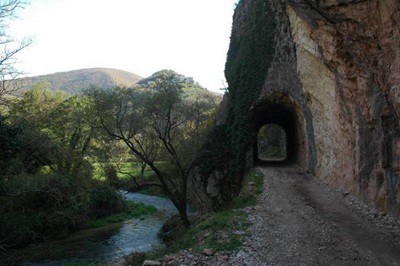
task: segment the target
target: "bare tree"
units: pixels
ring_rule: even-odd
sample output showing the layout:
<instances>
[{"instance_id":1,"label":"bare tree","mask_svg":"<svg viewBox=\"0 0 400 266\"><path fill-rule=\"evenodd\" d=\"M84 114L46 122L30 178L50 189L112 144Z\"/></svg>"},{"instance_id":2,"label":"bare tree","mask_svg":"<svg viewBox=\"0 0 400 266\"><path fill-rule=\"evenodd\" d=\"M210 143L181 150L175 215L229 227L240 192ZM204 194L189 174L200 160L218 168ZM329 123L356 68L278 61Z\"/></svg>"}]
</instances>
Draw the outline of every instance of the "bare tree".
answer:
<instances>
[{"instance_id":1,"label":"bare tree","mask_svg":"<svg viewBox=\"0 0 400 266\"><path fill-rule=\"evenodd\" d=\"M32 39L26 39L18 42L7 33L8 24L11 19L15 18L17 10L23 8L27 3L21 0L4 0L0 2L0 105L3 105L6 101L8 97L14 95L19 88L18 84L13 81L20 77L23 73L15 67L17 62L16 55L32 43Z\"/></svg>"},{"instance_id":2,"label":"bare tree","mask_svg":"<svg viewBox=\"0 0 400 266\"><path fill-rule=\"evenodd\" d=\"M211 96L207 99L207 92L197 97L185 95L184 83L173 74L166 73L146 88L120 89L112 91L96 90L91 92L100 125L109 135L124 142L129 149L142 161L146 163L158 177L158 182L150 182L134 180L137 190L152 186L160 187L166 192L177 209L181 219L186 226L190 225L187 215L187 184L194 165L195 152L199 146L202 127L212 109L215 105Z\"/></svg>"}]
</instances>

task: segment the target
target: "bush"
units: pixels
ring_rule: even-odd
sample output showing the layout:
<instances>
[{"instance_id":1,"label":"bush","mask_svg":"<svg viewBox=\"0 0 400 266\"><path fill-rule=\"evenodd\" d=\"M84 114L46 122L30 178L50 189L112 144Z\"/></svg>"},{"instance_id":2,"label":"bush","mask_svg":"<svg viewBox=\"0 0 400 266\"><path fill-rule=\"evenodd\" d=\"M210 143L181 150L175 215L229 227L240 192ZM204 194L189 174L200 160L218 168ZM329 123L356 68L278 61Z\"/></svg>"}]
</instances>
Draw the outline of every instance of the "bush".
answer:
<instances>
[{"instance_id":1,"label":"bush","mask_svg":"<svg viewBox=\"0 0 400 266\"><path fill-rule=\"evenodd\" d=\"M118 176L117 171L113 165L109 164L108 164L104 166L104 172L106 179L110 185L116 188L120 188L121 186L121 182Z\"/></svg>"},{"instance_id":2,"label":"bush","mask_svg":"<svg viewBox=\"0 0 400 266\"><path fill-rule=\"evenodd\" d=\"M181 220L178 215L174 215L165 222L159 232L158 235L163 242L167 244L173 243L173 242L182 237L186 230L186 228Z\"/></svg>"},{"instance_id":3,"label":"bush","mask_svg":"<svg viewBox=\"0 0 400 266\"><path fill-rule=\"evenodd\" d=\"M96 218L100 218L108 216L114 214L119 213L126 210L126 205L122 196L113 188L109 186L105 185L101 185L92 189L90 193L90 203L91 217Z\"/></svg>"},{"instance_id":4,"label":"bush","mask_svg":"<svg viewBox=\"0 0 400 266\"><path fill-rule=\"evenodd\" d=\"M113 188L107 185L91 181L84 171L75 176L64 175L55 173L39 173L35 175L24 174L15 177L11 180L6 182L3 180L0 184L1 193L0 198L0 244L5 247L21 247L33 242L38 242L48 239L57 239L65 237L72 231L83 227L89 218L99 218L124 211L126 207L122 196Z\"/></svg>"},{"instance_id":5,"label":"bush","mask_svg":"<svg viewBox=\"0 0 400 266\"><path fill-rule=\"evenodd\" d=\"M85 190L79 188L73 181L71 177L57 174L39 174L33 175L22 175L15 177L6 184L3 188L3 195L0 199L0 224L2 225L0 231L0 238L5 245L15 247L23 246L31 242L35 242L50 238L59 238L68 234L70 230L79 227L86 219L86 215L88 204L88 198L85 193Z\"/></svg>"},{"instance_id":6,"label":"bush","mask_svg":"<svg viewBox=\"0 0 400 266\"><path fill-rule=\"evenodd\" d=\"M3 240L1 244L7 247L14 247L23 246L36 241L44 238L44 233L43 235L44 227L44 216L40 214L31 211L27 212L8 212L0 211L0 239Z\"/></svg>"}]
</instances>

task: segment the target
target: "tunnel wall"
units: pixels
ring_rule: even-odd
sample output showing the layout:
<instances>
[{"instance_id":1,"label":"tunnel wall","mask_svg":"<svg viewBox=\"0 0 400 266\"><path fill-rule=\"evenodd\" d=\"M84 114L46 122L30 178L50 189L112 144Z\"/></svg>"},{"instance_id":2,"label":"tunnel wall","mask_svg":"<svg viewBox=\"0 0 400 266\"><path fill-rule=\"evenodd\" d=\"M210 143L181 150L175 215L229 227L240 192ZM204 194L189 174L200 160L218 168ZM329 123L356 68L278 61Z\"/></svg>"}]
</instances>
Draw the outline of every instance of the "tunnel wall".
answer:
<instances>
[{"instance_id":1,"label":"tunnel wall","mask_svg":"<svg viewBox=\"0 0 400 266\"><path fill-rule=\"evenodd\" d=\"M287 159L280 165L290 165L299 167L307 171L311 171L313 170L309 160L310 152L308 145L307 136L305 128L305 121L303 112L299 105L286 93L278 92L273 94L272 94L254 107L251 113L255 131L258 132L263 125L270 124L275 124L280 126L285 131L287 142ZM254 161L251 166L253 166L260 162L257 157L256 151L254 151ZM255 143L258 141L255 138Z\"/></svg>"}]
</instances>

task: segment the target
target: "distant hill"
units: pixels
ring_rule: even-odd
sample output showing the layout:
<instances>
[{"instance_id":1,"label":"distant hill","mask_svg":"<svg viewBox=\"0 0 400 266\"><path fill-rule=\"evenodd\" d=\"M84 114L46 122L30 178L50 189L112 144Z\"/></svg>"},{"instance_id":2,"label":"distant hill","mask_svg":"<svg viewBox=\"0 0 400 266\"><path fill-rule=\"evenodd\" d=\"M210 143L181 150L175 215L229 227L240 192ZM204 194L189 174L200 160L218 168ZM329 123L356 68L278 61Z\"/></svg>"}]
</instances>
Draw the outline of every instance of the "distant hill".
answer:
<instances>
[{"instance_id":1,"label":"distant hill","mask_svg":"<svg viewBox=\"0 0 400 266\"><path fill-rule=\"evenodd\" d=\"M52 90L61 90L73 94L82 92L83 90L93 86L106 89L118 86L124 86L129 87L137 83L143 78L133 73L117 69L101 68L90 68L88 69L82 69L64 72L59 72L52 74L30 77L24 78L17 80L17 85L23 89L28 89L37 84L45 82L48 88Z\"/></svg>"},{"instance_id":2,"label":"distant hill","mask_svg":"<svg viewBox=\"0 0 400 266\"><path fill-rule=\"evenodd\" d=\"M197 87L201 87L199 84L195 83L192 77L187 77L172 70L166 69L159 71L146 78L141 79L138 83L138 85L145 86L146 86L154 82L158 79L163 75L173 75L181 82L188 83L186 84L192 85L196 85Z\"/></svg>"},{"instance_id":3,"label":"distant hill","mask_svg":"<svg viewBox=\"0 0 400 266\"><path fill-rule=\"evenodd\" d=\"M116 86L131 87L137 84L138 85L145 87L149 86L163 75L166 74L173 74L181 83L185 84L184 93L185 97L202 97L211 96L213 100L217 103L221 102L222 98L222 94L216 93L203 88L199 83L195 82L193 78L182 75L171 70L162 70L157 72L146 78L142 78L136 74L121 70L105 68L90 68L88 69L82 69L45 75L24 78L13 81L21 90L21 91L29 89L38 84L44 83L45 87L51 90L61 90L71 94L77 94L81 93L86 89L92 87L92 86L105 89L116 87Z\"/></svg>"},{"instance_id":4,"label":"distant hill","mask_svg":"<svg viewBox=\"0 0 400 266\"><path fill-rule=\"evenodd\" d=\"M219 104L222 100L223 95L218 93L207 90L198 83L194 81L193 77L187 77L172 70L165 69L160 71L156 72L150 76L139 81L138 85L146 87L157 81L162 75L174 75L175 77L180 83L185 84L184 93L186 97L200 97L204 96L209 95Z\"/></svg>"}]
</instances>

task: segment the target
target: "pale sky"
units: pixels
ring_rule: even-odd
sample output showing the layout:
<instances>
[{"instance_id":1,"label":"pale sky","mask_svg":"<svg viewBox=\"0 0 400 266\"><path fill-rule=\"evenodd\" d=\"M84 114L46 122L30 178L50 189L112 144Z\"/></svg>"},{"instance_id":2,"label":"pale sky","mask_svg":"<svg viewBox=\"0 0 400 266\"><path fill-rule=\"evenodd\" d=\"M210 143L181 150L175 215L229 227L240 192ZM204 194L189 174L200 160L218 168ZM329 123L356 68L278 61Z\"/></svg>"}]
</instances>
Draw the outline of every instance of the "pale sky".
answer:
<instances>
[{"instance_id":1,"label":"pale sky","mask_svg":"<svg viewBox=\"0 0 400 266\"><path fill-rule=\"evenodd\" d=\"M114 68L129 71L145 77L161 69L171 69L193 78L207 88L216 91L223 87L224 75L224 67L229 41L233 12L236 0L30 0L31 4L19 12L18 19L11 22L9 31L11 35L19 38L32 37L34 42L29 48L19 54L20 68L30 76L84 68L101 67Z\"/></svg>"}]
</instances>

